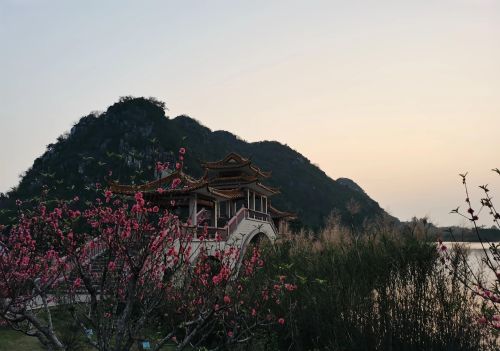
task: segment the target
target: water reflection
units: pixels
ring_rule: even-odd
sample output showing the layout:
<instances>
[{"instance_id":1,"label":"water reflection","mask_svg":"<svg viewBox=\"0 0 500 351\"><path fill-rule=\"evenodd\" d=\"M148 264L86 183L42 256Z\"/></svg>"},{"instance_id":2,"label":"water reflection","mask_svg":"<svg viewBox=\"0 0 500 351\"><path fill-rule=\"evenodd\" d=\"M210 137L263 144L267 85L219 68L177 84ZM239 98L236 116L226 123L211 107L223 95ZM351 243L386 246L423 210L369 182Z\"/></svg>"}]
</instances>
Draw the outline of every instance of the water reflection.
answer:
<instances>
[{"instance_id":1,"label":"water reflection","mask_svg":"<svg viewBox=\"0 0 500 351\"><path fill-rule=\"evenodd\" d=\"M485 282L491 283L495 281L496 277L494 272L486 266L484 260L486 256L485 250L483 250L483 246L478 242L444 242L445 245L450 248L457 244L463 246L468 249L468 257L467 261L471 269L475 275L481 275L484 279ZM489 243L485 242L483 245L487 252L489 257L493 262L493 258L489 250Z\"/></svg>"}]
</instances>

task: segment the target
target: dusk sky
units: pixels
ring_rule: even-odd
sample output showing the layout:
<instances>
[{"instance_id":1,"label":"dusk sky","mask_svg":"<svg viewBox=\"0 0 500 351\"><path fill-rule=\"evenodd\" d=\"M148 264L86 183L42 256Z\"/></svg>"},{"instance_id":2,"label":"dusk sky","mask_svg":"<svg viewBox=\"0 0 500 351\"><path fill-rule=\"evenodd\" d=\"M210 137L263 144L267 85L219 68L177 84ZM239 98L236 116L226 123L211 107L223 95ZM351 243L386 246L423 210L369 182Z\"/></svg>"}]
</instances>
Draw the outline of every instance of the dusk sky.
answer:
<instances>
[{"instance_id":1,"label":"dusk sky","mask_svg":"<svg viewBox=\"0 0 500 351\"><path fill-rule=\"evenodd\" d=\"M331 178L348 177L355 181L386 210L403 220L427 215L438 225L465 224L462 220L449 214L450 209L463 203L464 198L458 173L469 171L471 186L489 183L500 207L500 177L490 170L500 165L500 0L401 1L88 1L0 0L0 193L18 184L19 177L45 149L84 115L94 110L104 110L124 95L153 96L166 102L171 118L185 113L213 130L225 129L248 141L277 140L297 150L323 169ZM478 201L479 192L474 192L472 201Z\"/></svg>"}]
</instances>

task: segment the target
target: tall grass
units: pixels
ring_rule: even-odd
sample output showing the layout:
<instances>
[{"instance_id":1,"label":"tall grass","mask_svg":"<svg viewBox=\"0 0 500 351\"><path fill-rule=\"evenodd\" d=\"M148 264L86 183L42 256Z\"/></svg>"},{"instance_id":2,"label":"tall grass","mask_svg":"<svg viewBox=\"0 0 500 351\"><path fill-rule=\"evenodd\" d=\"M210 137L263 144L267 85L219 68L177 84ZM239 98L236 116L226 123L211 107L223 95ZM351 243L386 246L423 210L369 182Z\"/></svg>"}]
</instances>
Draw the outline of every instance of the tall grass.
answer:
<instances>
[{"instance_id":1,"label":"tall grass","mask_svg":"<svg viewBox=\"0 0 500 351\"><path fill-rule=\"evenodd\" d=\"M339 225L333 220L318 237L305 234L291 235L274 249L267 259L267 274L286 275L298 285L290 300L282 302L283 314L290 309L290 304L295 301L293 312L288 314L287 327L277 328L273 347L302 350L497 350L494 334L477 323L477 302L474 294L459 279L457 272L465 273L463 256L457 254L447 265L453 265L455 269L450 270L444 266L433 242L426 239L426 233L423 227L415 226L408 230L397 229L384 226L371 226L357 232Z\"/></svg>"}]
</instances>

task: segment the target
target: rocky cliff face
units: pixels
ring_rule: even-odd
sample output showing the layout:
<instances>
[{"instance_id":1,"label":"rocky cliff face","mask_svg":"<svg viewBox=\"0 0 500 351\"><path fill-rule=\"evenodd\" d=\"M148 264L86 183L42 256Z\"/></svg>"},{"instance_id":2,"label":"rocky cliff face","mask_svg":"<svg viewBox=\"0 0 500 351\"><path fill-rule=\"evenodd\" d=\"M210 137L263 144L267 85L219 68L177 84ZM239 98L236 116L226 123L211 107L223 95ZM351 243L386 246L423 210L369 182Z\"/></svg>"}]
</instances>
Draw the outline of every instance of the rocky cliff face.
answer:
<instances>
[{"instance_id":1,"label":"rocky cliff face","mask_svg":"<svg viewBox=\"0 0 500 351\"><path fill-rule=\"evenodd\" d=\"M2 199L3 219L7 216L14 200L38 197L43 187L50 188L50 196L57 198L69 198L77 195L85 199L93 199L92 184L105 182L106 177L125 183L139 184L154 179L154 166L157 161L175 162L176 152L180 147L185 147L188 152L184 170L196 177L202 174L200 161L220 159L232 151L249 158L262 169L273 171L269 184L278 187L283 191L272 201L277 207L298 213L300 224L315 228L320 227L331 212L336 211L347 221L353 220L346 207L349 202L355 201L361 209L354 220L361 222L365 219L384 215L384 211L354 182L344 178L333 180L301 154L285 145L274 141L248 143L227 131L212 131L187 115L170 119L164 115L164 104L153 99L127 97L112 105L103 113L84 116L69 132L59 137L55 143L48 145L46 150L25 173L18 186L8 193L8 198Z\"/></svg>"}]
</instances>

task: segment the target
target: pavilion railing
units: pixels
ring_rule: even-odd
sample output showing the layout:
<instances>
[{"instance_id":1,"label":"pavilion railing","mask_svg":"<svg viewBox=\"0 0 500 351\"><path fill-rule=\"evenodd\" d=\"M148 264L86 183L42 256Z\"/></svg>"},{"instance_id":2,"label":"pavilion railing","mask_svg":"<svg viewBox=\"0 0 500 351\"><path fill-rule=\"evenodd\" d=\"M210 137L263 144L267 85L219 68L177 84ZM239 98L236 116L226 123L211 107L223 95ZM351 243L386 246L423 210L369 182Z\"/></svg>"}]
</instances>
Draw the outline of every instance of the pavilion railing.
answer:
<instances>
[{"instance_id":1,"label":"pavilion railing","mask_svg":"<svg viewBox=\"0 0 500 351\"><path fill-rule=\"evenodd\" d=\"M246 218L256 219L257 220L269 222L271 221L270 215L262 212L248 209L247 210Z\"/></svg>"},{"instance_id":2,"label":"pavilion railing","mask_svg":"<svg viewBox=\"0 0 500 351\"><path fill-rule=\"evenodd\" d=\"M196 214L196 223L201 223L205 220L209 218L209 214L207 210L203 208Z\"/></svg>"},{"instance_id":3,"label":"pavilion railing","mask_svg":"<svg viewBox=\"0 0 500 351\"><path fill-rule=\"evenodd\" d=\"M246 218L249 218L258 220L268 222L276 233L278 233L273 220L270 214L257 211L248 209L246 209Z\"/></svg>"},{"instance_id":4,"label":"pavilion railing","mask_svg":"<svg viewBox=\"0 0 500 351\"><path fill-rule=\"evenodd\" d=\"M229 235L233 233L241 222L242 220L246 218L246 210L248 209L242 208L236 213L236 215L232 217L226 225L228 229L228 233Z\"/></svg>"},{"instance_id":5,"label":"pavilion railing","mask_svg":"<svg viewBox=\"0 0 500 351\"><path fill-rule=\"evenodd\" d=\"M182 226L183 230L192 234L193 234L194 239L201 239L202 237L207 240L213 240L217 239L217 234L220 240L227 240L228 234L227 227L220 228L216 227L206 226L199 225L201 226Z\"/></svg>"},{"instance_id":6,"label":"pavilion railing","mask_svg":"<svg viewBox=\"0 0 500 351\"><path fill-rule=\"evenodd\" d=\"M270 214L245 208L241 208L227 223L224 227L215 227L199 225L197 226L185 226L186 230L191 230L197 239L204 235L206 239L215 240L218 233L220 240L226 240L232 234L233 234L241 222L245 219L251 219L266 222L271 225L275 232L277 232L276 228ZM199 213L201 216L201 211Z\"/></svg>"}]
</instances>

